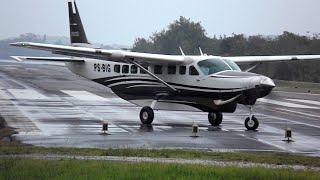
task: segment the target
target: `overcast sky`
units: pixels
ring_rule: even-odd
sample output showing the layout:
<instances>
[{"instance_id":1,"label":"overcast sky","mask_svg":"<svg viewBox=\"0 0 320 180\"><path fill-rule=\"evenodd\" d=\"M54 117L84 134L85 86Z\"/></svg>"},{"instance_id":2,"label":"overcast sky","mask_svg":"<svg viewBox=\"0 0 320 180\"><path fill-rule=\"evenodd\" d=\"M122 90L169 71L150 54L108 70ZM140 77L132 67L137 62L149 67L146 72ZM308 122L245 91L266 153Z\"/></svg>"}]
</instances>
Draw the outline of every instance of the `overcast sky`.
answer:
<instances>
[{"instance_id":1,"label":"overcast sky","mask_svg":"<svg viewBox=\"0 0 320 180\"><path fill-rule=\"evenodd\" d=\"M242 33L248 35L254 35L258 34L267 35L279 35L284 31L288 31L305 35L307 31L314 33L320 32L320 0L218 0L136 0L77 0L77 4L83 21L88 38L92 42L107 44L113 44L132 45L135 39L139 37L148 37L154 32L159 31L165 28L180 16L183 16L197 22L200 21L203 27L206 29L209 36L237 33ZM67 0L2 0L0 7L0 39L17 36L20 34L30 32L38 34L57 35L69 36L68 16L67 7Z\"/></svg>"}]
</instances>

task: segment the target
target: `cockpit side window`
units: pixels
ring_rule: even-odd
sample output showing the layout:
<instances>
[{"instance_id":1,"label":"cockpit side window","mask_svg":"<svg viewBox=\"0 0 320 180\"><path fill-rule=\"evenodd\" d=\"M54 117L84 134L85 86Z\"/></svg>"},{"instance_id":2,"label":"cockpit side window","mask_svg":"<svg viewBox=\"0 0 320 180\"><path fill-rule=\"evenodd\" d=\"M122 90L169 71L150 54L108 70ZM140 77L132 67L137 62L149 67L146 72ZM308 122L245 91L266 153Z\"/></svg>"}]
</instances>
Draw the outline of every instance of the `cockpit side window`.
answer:
<instances>
[{"instance_id":1,"label":"cockpit side window","mask_svg":"<svg viewBox=\"0 0 320 180\"><path fill-rule=\"evenodd\" d=\"M189 69L189 75L199 75L199 73L194 66L190 66Z\"/></svg>"},{"instance_id":2,"label":"cockpit side window","mask_svg":"<svg viewBox=\"0 0 320 180\"><path fill-rule=\"evenodd\" d=\"M208 60L203 60L199 62L198 61L198 65L201 71L202 71L204 75L208 75L223 71L228 70L232 70L226 62L220 59L206 59Z\"/></svg>"}]
</instances>

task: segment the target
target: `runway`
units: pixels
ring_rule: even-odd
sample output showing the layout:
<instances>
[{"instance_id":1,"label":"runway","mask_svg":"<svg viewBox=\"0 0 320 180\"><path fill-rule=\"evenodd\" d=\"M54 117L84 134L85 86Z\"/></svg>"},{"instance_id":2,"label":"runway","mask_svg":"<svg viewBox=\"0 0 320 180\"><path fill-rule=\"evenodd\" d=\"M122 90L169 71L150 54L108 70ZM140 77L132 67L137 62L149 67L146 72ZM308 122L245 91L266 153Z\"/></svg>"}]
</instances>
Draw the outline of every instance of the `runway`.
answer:
<instances>
[{"instance_id":1,"label":"runway","mask_svg":"<svg viewBox=\"0 0 320 180\"><path fill-rule=\"evenodd\" d=\"M153 125L141 125L139 118L140 108L119 98L108 88L85 79L73 74L64 66L15 63L0 60L0 115L8 124L20 133L14 136L23 143L39 146L54 147L79 147L102 148L177 148L196 149L210 151L280 152L286 152L320 156L320 119L320 95L279 92L273 92L268 96L258 101L254 109L255 115L260 120L260 125L257 131L247 131L243 124L250 111L244 106L239 106L236 112L231 114L225 113L223 123L217 128L208 128L207 113L199 112L156 111ZM294 142L288 143L284 141L285 128L292 128ZM102 130L101 120L108 121L110 135L103 135ZM199 138L190 137L192 133L192 125L195 123L199 125Z\"/></svg>"}]
</instances>

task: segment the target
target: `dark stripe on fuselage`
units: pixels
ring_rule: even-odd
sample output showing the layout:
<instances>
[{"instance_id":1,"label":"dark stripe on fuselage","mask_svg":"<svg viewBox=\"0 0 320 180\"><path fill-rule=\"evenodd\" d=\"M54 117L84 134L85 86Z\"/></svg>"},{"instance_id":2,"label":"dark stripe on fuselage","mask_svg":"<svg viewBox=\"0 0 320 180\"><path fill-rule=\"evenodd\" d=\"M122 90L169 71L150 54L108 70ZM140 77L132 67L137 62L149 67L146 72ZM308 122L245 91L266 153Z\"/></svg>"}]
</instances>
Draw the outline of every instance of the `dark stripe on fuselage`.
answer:
<instances>
[{"instance_id":1,"label":"dark stripe on fuselage","mask_svg":"<svg viewBox=\"0 0 320 180\"><path fill-rule=\"evenodd\" d=\"M111 86L116 83L122 82L133 81L141 81L150 82L154 82L158 83L158 81L153 79L140 78L142 77L138 78L140 76L117 76L113 77L112 79L112 77L96 79L92 80L98 83L102 84L106 86ZM224 90L241 90L241 88L213 88L197 86L186 85L177 83L167 82L169 84L175 86L179 86L187 88L201 89L208 90L219 90L217 91ZM138 77L134 79L133 79L129 77ZM119 78L122 77L124 77L120 79L116 79ZM116 80L113 80L114 79Z\"/></svg>"}]
</instances>

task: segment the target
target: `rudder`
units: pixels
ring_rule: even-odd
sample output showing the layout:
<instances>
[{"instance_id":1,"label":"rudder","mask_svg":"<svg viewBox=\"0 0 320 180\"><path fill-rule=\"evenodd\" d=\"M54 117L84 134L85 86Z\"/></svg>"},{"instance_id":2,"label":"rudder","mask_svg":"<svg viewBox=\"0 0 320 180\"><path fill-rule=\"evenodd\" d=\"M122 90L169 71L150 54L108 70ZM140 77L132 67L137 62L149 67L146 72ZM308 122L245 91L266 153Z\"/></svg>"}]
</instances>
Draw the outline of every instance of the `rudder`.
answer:
<instances>
[{"instance_id":1,"label":"rudder","mask_svg":"<svg viewBox=\"0 0 320 180\"><path fill-rule=\"evenodd\" d=\"M70 32L70 36L71 44L90 44L87 39L85 31L81 20L79 12L77 7L76 2L68 2L69 12L69 16ZM73 7L73 3L74 5L74 10Z\"/></svg>"}]
</instances>

